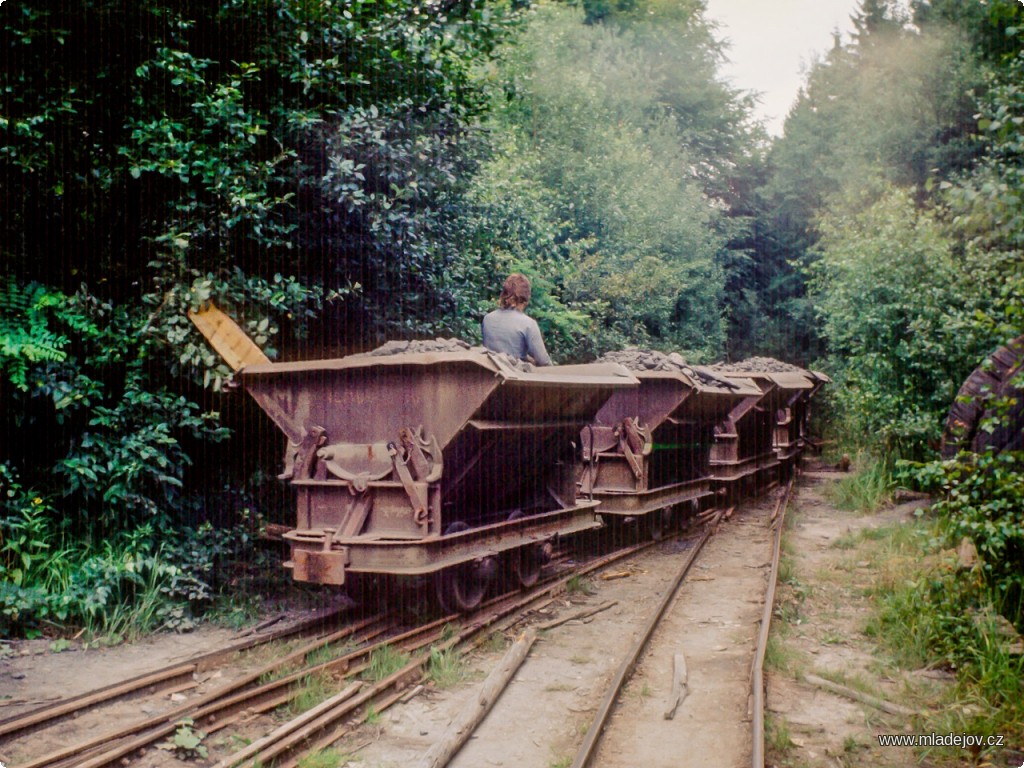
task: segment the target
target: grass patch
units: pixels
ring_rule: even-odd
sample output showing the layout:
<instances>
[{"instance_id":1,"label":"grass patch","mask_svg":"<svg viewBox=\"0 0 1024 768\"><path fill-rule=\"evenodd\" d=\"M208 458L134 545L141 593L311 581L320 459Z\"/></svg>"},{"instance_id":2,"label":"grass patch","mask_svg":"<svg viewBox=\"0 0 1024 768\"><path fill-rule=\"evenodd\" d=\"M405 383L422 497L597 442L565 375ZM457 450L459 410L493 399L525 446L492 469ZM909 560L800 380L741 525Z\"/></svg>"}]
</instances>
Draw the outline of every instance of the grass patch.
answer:
<instances>
[{"instance_id":1,"label":"grass patch","mask_svg":"<svg viewBox=\"0 0 1024 768\"><path fill-rule=\"evenodd\" d=\"M306 663L310 666L314 666L326 663L342 657L354 650L354 646L349 643L342 643L338 644L329 644L314 650L306 655Z\"/></svg>"},{"instance_id":2,"label":"grass patch","mask_svg":"<svg viewBox=\"0 0 1024 768\"><path fill-rule=\"evenodd\" d=\"M427 671L427 676L440 689L450 688L466 679L469 675L469 670L462 655L457 648L450 647L445 649L431 648Z\"/></svg>"},{"instance_id":3,"label":"grass patch","mask_svg":"<svg viewBox=\"0 0 1024 768\"><path fill-rule=\"evenodd\" d=\"M594 594L595 590L592 581L585 577L578 575L573 575L566 583L566 590L569 595L584 595L589 596Z\"/></svg>"},{"instance_id":4,"label":"grass patch","mask_svg":"<svg viewBox=\"0 0 1024 768\"><path fill-rule=\"evenodd\" d=\"M940 548L943 541L941 525L931 520L920 521L871 530L861 545L872 565L873 583L867 592L876 608L864 631L882 645L900 667L913 669L941 665L957 671L957 683L929 705L932 713L921 727L922 732L953 732L1005 736L1008 744L1021 743L1024 737L1024 658L1008 653L990 593L979 570L962 570L953 551ZM927 758L941 765L957 765L963 750L942 747L927 751ZM999 756L997 751L980 756Z\"/></svg>"},{"instance_id":5,"label":"grass patch","mask_svg":"<svg viewBox=\"0 0 1024 768\"><path fill-rule=\"evenodd\" d=\"M795 676L800 665L798 653L786 644L779 634L772 632L769 636L765 648L764 664L766 668L789 675Z\"/></svg>"},{"instance_id":6,"label":"grass patch","mask_svg":"<svg viewBox=\"0 0 1024 768\"><path fill-rule=\"evenodd\" d=\"M774 755L784 756L793 745L788 725L784 719L766 711L764 726L765 745Z\"/></svg>"},{"instance_id":7,"label":"grass patch","mask_svg":"<svg viewBox=\"0 0 1024 768\"><path fill-rule=\"evenodd\" d=\"M891 500L895 484L890 467L886 463L875 460L863 454L858 457L856 464L862 468L857 472L834 482L826 488L826 497L840 509L869 513L875 511Z\"/></svg>"},{"instance_id":8,"label":"grass patch","mask_svg":"<svg viewBox=\"0 0 1024 768\"><path fill-rule=\"evenodd\" d=\"M363 674L364 678L376 682L383 680L404 667L409 661L409 655L388 645L382 645L371 652L368 669Z\"/></svg>"},{"instance_id":9,"label":"grass patch","mask_svg":"<svg viewBox=\"0 0 1024 768\"><path fill-rule=\"evenodd\" d=\"M482 649L489 652L504 652L510 644L509 640L502 632L496 631L490 633L482 645Z\"/></svg>"},{"instance_id":10,"label":"grass patch","mask_svg":"<svg viewBox=\"0 0 1024 768\"><path fill-rule=\"evenodd\" d=\"M290 701L288 705L288 711L294 716L301 714L318 705L337 692L336 688L331 677L318 673L314 673L301 678L297 684L299 691Z\"/></svg>"},{"instance_id":11,"label":"grass patch","mask_svg":"<svg viewBox=\"0 0 1024 768\"><path fill-rule=\"evenodd\" d=\"M304 757L298 761L297 768L338 768L353 759L352 755L342 753L335 749L330 748Z\"/></svg>"}]
</instances>

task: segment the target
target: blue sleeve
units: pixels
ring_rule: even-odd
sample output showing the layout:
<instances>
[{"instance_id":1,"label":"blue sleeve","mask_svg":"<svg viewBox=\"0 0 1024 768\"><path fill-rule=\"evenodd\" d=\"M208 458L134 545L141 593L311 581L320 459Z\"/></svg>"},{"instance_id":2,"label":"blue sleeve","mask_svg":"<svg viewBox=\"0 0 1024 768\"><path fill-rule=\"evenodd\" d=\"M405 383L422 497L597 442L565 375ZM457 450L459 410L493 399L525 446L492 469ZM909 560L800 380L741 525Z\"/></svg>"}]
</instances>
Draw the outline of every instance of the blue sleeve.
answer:
<instances>
[{"instance_id":1,"label":"blue sleeve","mask_svg":"<svg viewBox=\"0 0 1024 768\"><path fill-rule=\"evenodd\" d=\"M552 364L551 360L547 352L537 322L532 321L526 331L527 350L530 355L538 366L547 366Z\"/></svg>"}]
</instances>

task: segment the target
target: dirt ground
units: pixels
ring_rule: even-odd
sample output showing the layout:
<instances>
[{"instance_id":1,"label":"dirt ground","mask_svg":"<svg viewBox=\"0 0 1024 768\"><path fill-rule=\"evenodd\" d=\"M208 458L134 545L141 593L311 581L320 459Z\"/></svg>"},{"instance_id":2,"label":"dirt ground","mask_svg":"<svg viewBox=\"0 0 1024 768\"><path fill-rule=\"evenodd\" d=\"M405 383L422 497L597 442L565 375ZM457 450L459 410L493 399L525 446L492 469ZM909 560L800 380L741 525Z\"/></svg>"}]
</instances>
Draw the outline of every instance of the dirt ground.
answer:
<instances>
[{"instance_id":1,"label":"dirt ground","mask_svg":"<svg viewBox=\"0 0 1024 768\"><path fill-rule=\"evenodd\" d=\"M871 575L853 550L837 545L857 531L908 519L918 504L903 505L869 516L839 512L826 501L821 488L835 475L804 473L789 513L784 578L777 599L773 629L784 650L768 663L769 764L782 768L918 765L909 749L877 747L876 734L906 732L908 721L822 690L801 679L808 672L853 682L897 703L911 686L917 701L927 687L948 685L941 675L894 671L864 633L869 608L862 592ZM596 765L617 768L628 766L749 766L748 676L771 548L765 519L774 504L772 498L738 511L707 544L649 653L643 657L608 730ZM678 567L691 541L671 541L619 568L623 578L590 580L586 590L567 594L537 617L540 621L614 601L612 608L543 633L505 695L451 764L452 768L495 766L562 768L569 766L611 676ZM200 653L239 634L220 629L204 629L189 634L159 636L135 645L54 653L44 641L10 644L0 663L0 718L58 695L71 695ZM385 768L414 765L502 656L508 639L496 638L465 660L465 680L443 690L433 686L341 739L327 765ZM665 720L674 653L685 654L690 691L673 720ZM182 766L170 753L145 757L145 766ZM215 734L208 737L212 754L225 750L228 737Z\"/></svg>"}]
</instances>

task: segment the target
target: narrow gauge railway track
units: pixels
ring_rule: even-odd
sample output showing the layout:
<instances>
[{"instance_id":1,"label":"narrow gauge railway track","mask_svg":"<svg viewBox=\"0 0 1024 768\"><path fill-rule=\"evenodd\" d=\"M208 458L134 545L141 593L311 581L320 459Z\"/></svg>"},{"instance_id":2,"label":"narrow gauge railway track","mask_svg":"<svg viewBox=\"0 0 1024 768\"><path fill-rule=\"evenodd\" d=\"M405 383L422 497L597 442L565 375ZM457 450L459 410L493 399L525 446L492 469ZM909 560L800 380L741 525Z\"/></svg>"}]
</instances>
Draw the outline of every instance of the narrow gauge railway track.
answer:
<instances>
[{"instance_id":1,"label":"narrow gauge railway track","mask_svg":"<svg viewBox=\"0 0 1024 768\"><path fill-rule=\"evenodd\" d=\"M182 662L151 670L131 678L74 696L58 700L0 720L0 738L7 739L29 730L36 731L50 726L71 715L80 715L85 711L145 692L151 695L163 691L174 690L192 680L193 676L218 666L234 656L272 643L299 638L319 639L329 636L328 627L333 627L347 611L343 609L329 611L259 635L259 630L250 630L251 635L204 654L199 655Z\"/></svg>"},{"instance_id":2,"label":"narrow gauge railway track","mask_svg":"<svg viewBox=\"0 0 1024 768\"><path fill-rule=\"evenodd\" d=\"M470 648L484 641L489 632L511 626L527 611L541 607L573 577L594 572L658 543L648 542L625 548L544 578L538 586L526 592L512 592L492 599L478 612L468 617L451 615L400 633L396 623L379 614L311 641L270 664L166 712L102 733L95 737L38 757L30 755L15 762L21 768L99 768L131 760L150 746L172 735L183 721L191 721L195 728L210 733L229 727L245 717L274 710L296 698L309 675L327 674L342 678L343 689L328 702L288 722L238 754L223 758L218 766L257 765L273 759L278 768L294 766L302 755L335 742L343 733L342 723L364 720L368 712L381 712L405 696L409 687L419 682L430 658L432 649ZM368 685L357 679L369 666L372 652L386 645L404 652L410 657L406 666L384 679ZM340 641L355 649L328 661L310 664L307 657ZM56 720L43 718L36 722L11 723L24 743ZM81 710L63 708L57 718L72 716L99 705L103 691L76 698ZM465 623L452 635L450 627L460 620ZM138 686L147 676L142 676L133 682ZM150 674L159 677L170 669Z\"/></svg>"},{"instance_id":3,"label":"narrow gauge railway track","mask_svg":"<svg viewBox=\"0 0 1024 768\"><path fill-rule=\"evenodd\" d=\"M368 748L366 760L430 766L440 746L456 750L449 763L454 768L494 764L540 765L552 763L618 768L628 766L735 766L751 759L751 661L766 598L764 587L773 557L771 520L780 528L779 511L787 500L790 487L737 507L722 536L692 536L622 564L597 588L605 607L618 606L595 617L583 612L567 617L568 625L559 618L541 624L536 648L504 681L507 691L490 685L459 695L465 709L450 721L456 702L444 701L409 709L399 721L392 718L395 739ZM476 699L495 703L487 715L468 725L464 712ZM507 672L509 651L498 666ZM421 737L442 732L428 743ZM708 521L714 529L719 512Z\"/></svg>"},{"instance_id":4,"label":"narrow gauge railway track","mask_svg":"<svg viewBox=\"0 0 1024 768\"><path fill-rule=\"evenodd\" d=\"M598 749L611 717L641 656L649 646L652 637L665 617L668 608L672 604L693 564L711 534L710 526L697 542L684 561L657 606L648 619L637 641L625 655L602 700L572 763L572 768L587 768L594 765ZM757 641L753 654L750 676L751 762L752 768L764 768L764 714L763 663L773 605L780 553L781 535L786 507L794 486L794 480L790 479L780 495L768 523L774 527L772 553ZM715 764L709 755L701 759L707 765ZM664 719L671 719L667 713Z\"/></svg>"}]
</instances>

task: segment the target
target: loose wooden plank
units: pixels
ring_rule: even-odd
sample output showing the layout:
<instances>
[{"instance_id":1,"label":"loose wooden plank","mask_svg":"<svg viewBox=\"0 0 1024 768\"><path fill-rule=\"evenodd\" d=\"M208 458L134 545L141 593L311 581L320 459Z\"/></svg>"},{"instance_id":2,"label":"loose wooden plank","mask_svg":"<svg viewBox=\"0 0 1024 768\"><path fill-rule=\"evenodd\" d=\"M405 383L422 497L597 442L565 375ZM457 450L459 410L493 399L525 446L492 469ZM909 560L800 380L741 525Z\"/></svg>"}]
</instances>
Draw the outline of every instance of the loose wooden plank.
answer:
<instances>
[{"instance_id":1,"label":"loose wooden plank","mask_svg":"<svg viewBox=\"0 0 1024 768\"><path fill-rule=\"evenodd\" d=\"M830 681L812 674L804 674L804 680L816 686L833 693L865 704L890 714L904 716L916 716L922 714L914 710L909 709Z\"/></svg>"},{"instance_id":2,"label":"loose wooden plank","mask_svg":"<svg viewBox=\"0 0 1024 768\"><path fill-rule=\"evenodd\" d=\"M188 316L215 350L235 372L248 365L271 363L270 359L262 351L228 315L210 302L197 312L189 311Z\"/></svg>"},{"instance_id":3,"label":"loose wooden plank","mask_svg":"<svg viewBox=\"0 0 1024 768\"><path fill-rule=\"evenodd\" d=\"M669 708L664 714L664 719L669 720L673 719L679 706L688 694L688 674L684 654L680 653L674 655L673 662L673 681Z\"/></svg>"},{"instance_id":4,"label":"loose wooden plank","mask_svg":"<svg viewBox=\"0 0 1024 768\"><path fill-rule=\"evenodd\" d=\"M477 695L470 697L466 704L453 721L440 740L433 745L416 765L416 768L444 768L468 739L478 724L482 721L528 654L536 638L536 633L531 627L520 636L506 653L499 664L488 676Z\"/></svg>"}]
</instances>

